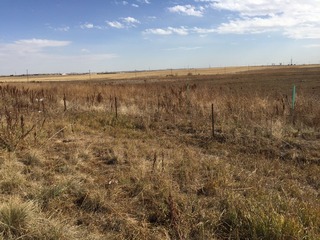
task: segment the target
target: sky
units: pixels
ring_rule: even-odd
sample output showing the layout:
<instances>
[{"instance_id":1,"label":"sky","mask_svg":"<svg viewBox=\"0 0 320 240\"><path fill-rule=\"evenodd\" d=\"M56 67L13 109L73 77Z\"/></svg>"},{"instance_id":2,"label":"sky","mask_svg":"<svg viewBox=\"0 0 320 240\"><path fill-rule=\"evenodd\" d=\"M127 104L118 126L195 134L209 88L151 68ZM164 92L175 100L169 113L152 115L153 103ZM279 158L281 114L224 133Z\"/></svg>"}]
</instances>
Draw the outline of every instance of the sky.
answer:
<instances>
[{"instance_id":1,"label":"sky","mask_svg":"<svg viewBox=\"0 0 320 240\"><path fill-rule=\"evenodd\" d=\"M152 0L5 0L0 0L0 75L45 73L101 72L186 68L200 68L215 67L282 64L291 64L291 58L294 64L320 64L320 0L173 0L166 1Z\"/></svg>"}]
</instances>

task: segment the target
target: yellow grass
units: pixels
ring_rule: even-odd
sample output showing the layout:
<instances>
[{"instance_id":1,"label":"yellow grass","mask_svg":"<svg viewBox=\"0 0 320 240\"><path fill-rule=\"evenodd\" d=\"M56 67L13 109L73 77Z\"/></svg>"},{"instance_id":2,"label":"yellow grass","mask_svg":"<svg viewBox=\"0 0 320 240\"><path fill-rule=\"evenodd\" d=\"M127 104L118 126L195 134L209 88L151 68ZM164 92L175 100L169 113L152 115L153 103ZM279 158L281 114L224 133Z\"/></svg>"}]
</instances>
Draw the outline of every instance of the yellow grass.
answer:
<instances>
[{"instance_id":1,"label":"yellow grass","mask_svg":"<svg viewBox=\"0 0 320 240\"><path fill-rule=\"evenodd\" d=\"M78 74L56 75L40 75L20 76L16 76L0 77L0 82L29 82L38 81L42 82L49 81L83 81L106 80L134 79L149 78L158 77L162 78L166 77L173 76L202 75L230 74L267 69L271 70L276 69L292 68L293 66L239 66L241 67L228 67L206 68L202 68L198 69L194 68L188 69L173 69L149 71L144 71L122 72L106 74L98 74L94 73L88 74ZM318 65L308 65L308 67L318 67ZM294 68L305 67L307 66L295 66Z\"/></svg>"}]
</instances>

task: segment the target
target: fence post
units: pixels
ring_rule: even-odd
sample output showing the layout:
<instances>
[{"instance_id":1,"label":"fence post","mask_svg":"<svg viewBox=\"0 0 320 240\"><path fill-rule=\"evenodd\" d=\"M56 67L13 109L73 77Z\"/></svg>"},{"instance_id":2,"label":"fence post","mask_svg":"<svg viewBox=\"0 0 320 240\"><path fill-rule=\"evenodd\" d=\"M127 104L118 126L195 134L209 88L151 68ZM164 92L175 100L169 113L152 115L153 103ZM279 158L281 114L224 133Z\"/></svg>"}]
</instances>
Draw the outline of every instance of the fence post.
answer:
<instances>
[{"instance_id":1,"label":"fence post","mask_svg":"<svg viewBox=\"0 0 320 240\"><path fill-rule=\"evenodd\" d=\"M212 122L212 137L213 139L215 135L214 130L215 129L214 122L214 107L212 103L211 108L211 114L212 120L211 118Z\"/></svg>"},{"instance_id":2,"label":"fence post","mask_svg":"<svg viewBox=\"0 0 320 240\"><path fill-rule=\"evenodd\" d=\"M293 85L292 96L292 110L296 109L295 108L296 96L296 87L297 86Z\"/></svg>"},{"instance_id":3,"label":"fence post","mask_svg":"<svg viewBox=\"0 0 320 240\"><path fill-rule=\"evenodd\" d=\"M293 85L292 94L292 110L291 108L292 112L292 122L294 126L295 124L295 111L296 95L296 87L297 86Z\"/></svg>"},{"instance_id":4,"label":"fence post","mask_svg":"<svg viewBox=\"0 0 320 240\"><path fill-rule=\"evenodd\" d=\"M191 111L191 107L190 92L190 87L188 81L186 85L187 102L187 115L189 123L190 124L192 124L191 118L192 120Z\"/></svg>"},{"instance_id":5,"label":"fence post","mask_svg":"<svg viewBox=\"0 0 320 240\"><path fill-rule=\"evenodd\" d=\"M24 118L22 114L20 118L21 132L22 134L21 135L23 136L25 132L24 129L25 125L24 120Z\"/></svg>"},{"instance_id":6,"label":"fence post","mask_svg":"<svg viewBox=\"0 0 320 240\"><path fill-rule=\"evenodd\" d=\"M117 97L115 97L115 108L116 120L118 117L118 110L117 101Z\"/></svg>"},{"instance_id":7,"label":"fence post","mask_svg":"<svg viewBox=\"0 0 320 240\"><path fill-rule=\"evenodd\" d=\"M64 100L64 111L68 110L67 109L66 99L66 95L64 92L63 102Z\"/></svg>"}]
</instances>

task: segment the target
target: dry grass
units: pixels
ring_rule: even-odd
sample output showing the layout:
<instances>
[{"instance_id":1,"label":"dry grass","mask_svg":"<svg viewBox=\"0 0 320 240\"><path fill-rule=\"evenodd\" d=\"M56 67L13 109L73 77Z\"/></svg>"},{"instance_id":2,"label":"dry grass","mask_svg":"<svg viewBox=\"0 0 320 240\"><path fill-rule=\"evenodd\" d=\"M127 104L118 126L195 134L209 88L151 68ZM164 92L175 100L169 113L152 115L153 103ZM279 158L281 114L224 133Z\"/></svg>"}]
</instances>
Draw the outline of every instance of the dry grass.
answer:
<instances>
[{"instance_id":1,"label":"dry grass","mask_svg":"<svg viewBox=\"0 0 320 240\"><path fill-rule=\"evenodd\" d=\"M319 68L286 67L281 69L263 70L227 75L203 75L175 76L168 82L166 77L157 81L152 78L134 82L125 81L112 85L108 81L68 83L20 83L4 84L0 86L1 119L0 132L1 147L0 158L0 189L1 193L0 220L0 238L9 239L320 239L320 207L319 203L320 179L320 145ZM291 88L294 83L297 87L298 97L295 112L291 110ZM211 136L211 103L214 107L215 123L215 137Z\"/></svg>"},{"instance_id":2,"label":"dry grass","mask_svg":"<svg viewBox=\"0 0 320 240\"><path fill-rule=\"evenodd\" d=\"M213 68L193 69L195 68L187 69L170 69L164 70L144 71L140 71L122 72L99 74L93 73L58 75L49 75L51 74L46 75L14 76L10 76L0 77L0 81L4 83L17 82L52 82L75 81L95 81L104 80L102 81L111 80L130 80L131 83L134 80L139 81L150 78L167 78L168 81L171 78L182 76L182 77L198 75L210 75L231 74L268 69L271 70L288 68L292 68L291 66L287 67L281 66L244 66L242 67L219 67ZM296 68L306 68L310 67L313 68L318 66L316 65L309 65L305 66L296 66Z\"/></svg>"}]
</instances>

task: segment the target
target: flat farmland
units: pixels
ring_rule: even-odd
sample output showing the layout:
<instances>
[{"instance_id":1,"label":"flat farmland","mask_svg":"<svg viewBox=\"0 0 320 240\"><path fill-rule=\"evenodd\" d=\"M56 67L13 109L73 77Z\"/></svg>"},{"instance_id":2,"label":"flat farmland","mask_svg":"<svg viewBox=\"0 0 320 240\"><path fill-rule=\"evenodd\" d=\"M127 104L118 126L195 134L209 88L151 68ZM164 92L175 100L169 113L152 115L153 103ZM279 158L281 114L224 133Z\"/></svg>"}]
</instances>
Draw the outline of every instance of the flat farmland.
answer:
<instances>
[{"instance_id":1,"label":"flat farmland","mask_svg":"<svg viewBox=\"0 0 320 240\"><path fill-rule=\"evenodd\" d=\"M252 67L228 67L218 68L196 69L171 69L165 70L143 71L120 72L112 73L106 73L98 74L94 73L76 74L44 75L32 75L27 77L27 75L21 76L9 76L1 79L2 81L9 82L16 81L20 82L35 81L77 81L100 80L105 80L124 79L122 80L150 77L164 77L171 76L188 75L196 74L194 75L203 74L207 75L218 74L222 74L242 72L244 71L262 69L268 68L269 67L254 66Z\"/></svg>"},{"instance_id":2,"label":"flat farmland","mask_svg":"<svg viewBox=\"0 0 320 240\"><path fill-rule=\"evenodd\" d=\"M112 74L58 75L7 77L0 77L0 200L0 239L100 239L320 239L320 65L282 66L197 69L137 72ZM293 98L293 85L297 91Z\"/></svg>"},{"instance_id":3,"label":"flat farmland","mask_svg":"<svg viewBox=\"0 0 320 240\"><path fill-rule=\"evenodd\" d=\"M156 78L181 77L195 75L213 75L232 74L249 72L263 70L272 70L281 71L285 69L290 71L290 69L297 69L316 68L320 66L316 65L306 65L304 66L253 66L231 67L226 67L191 69L170 69L164 70L144 71L140 71L105 73L98 73L68 74L52 74L40 75L42 74L34 75L25 75L0 77L0 82L30 82L39 81L43 82L48 81L79 81L112 80L124 80L133 79L137 80L143 78Z\"/></svg>"}]
</instances>

